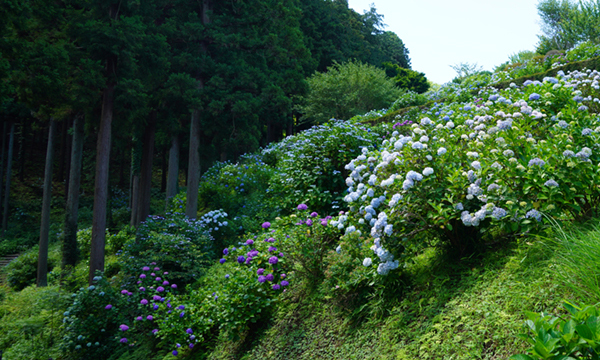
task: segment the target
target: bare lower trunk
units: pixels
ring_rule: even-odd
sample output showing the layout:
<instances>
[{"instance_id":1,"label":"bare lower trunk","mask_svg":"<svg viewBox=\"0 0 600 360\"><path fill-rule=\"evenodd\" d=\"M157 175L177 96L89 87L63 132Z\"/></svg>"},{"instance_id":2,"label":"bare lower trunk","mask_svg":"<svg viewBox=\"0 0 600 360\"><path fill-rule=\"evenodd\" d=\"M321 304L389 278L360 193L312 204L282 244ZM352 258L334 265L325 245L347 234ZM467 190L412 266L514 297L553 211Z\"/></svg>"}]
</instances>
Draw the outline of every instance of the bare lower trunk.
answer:
<instances>
[{"instance_id":1,"label":"bare lower trunk","mask_svg":"<svg viewBox=\"0 0 600 360\"><path fill-rule=\"evenodd\" d=\"M190 218L194 220L197 216L198 194L199 180L199 146L200 110L193 110L191 119L190 140L189 154L188 173L187 195L186 208L186 215Z\"/></svg>"},{"instance_id":2,"label":"bare lower trunk","mask_svg":"<svg viewBox=\"0 0 600 360\"><path fill-rule=\"evenodd\" d=\"M9 211L8 211L10 192L11 179L12 167L12 162L14 139L14 123L11 123L9 139L9 144L7 160L7 166L5 188L4 202L3 211L2 232L3 238L7 228L8 218Z\"/></svg>"},{"instance_id":3,"label":"bare lower trunk","mask_svg":"<svg viewBox=\"0 0 600 360\"><path fill-rule=\"evenodd\" d=\"M156 111L151 111L150 118L148 124L145 129L142 141L143 146L141 163L139 189L137 216L135 222L136 227L147 218L150 213L151 179L152 181L152 167L154 152L154 146L156 123Z\"/></svg>"},{"instance_id":4,"label":"bare lower trunk","mask_svg":"<svg viewBox=\"0 0 600 360\"><path fill-rule=\"evenodd\" d=\"M3 175L5 159L6 138L7 128L7 124L5 121L3 125L2 140L2 147L0 161L0 204L2 203L3 180ZM2 210L0 205L0 215L1 213L2 215Z\"/></svg>"},{"instance_id":5,"label":"bare lower trunk","mask_svg":"<svg viewBox=\"0 0 600 360\"><path fill-rule=\"evenodd\" d=\"M76 235L77 235L79 192L80 188L82 156L84 137L84 120L82 116L77 116L74 121L73 128L73 134L69 178L69 185L67 197L65 222L64 225L62 248L62 267L71 266L75 266L78 260L79 254Z\"/></svg>"},{"instance_id":6,"label":"bare lower trunk","mask_svg":"<svg viewBox=\"0 0 600 360\"><path fill-rule=\"evenodd\" d=\"M38 258L37 281L37 287L43 287L47 286L48 256L49 231L50 223L51 190L52 186L52 170L54 146L54 137L56 130L56 124L53 118L51 119L50 124L47 147L43 192L43 198L39 246Z\"/></svg>"},{"instance_id":7,"label":"bare lower trunk","mask_svg":"<svg viewBox=\"0 0 600 360\"><path fill-rule=\"evenodd\" d=\"M180 149L179 138L177 135L172 135L172 143L171 147L169 151L168 170L167 184L166 189L166 205L168 208L169 199L173 197L177 194L178 189L179 167L179 153Z\"/></svg>"},{"instance_id":8,"label":"bare lower trunk","mask_svg":"<svg viewBox=\"0 0 600 360\"><path fill-rule=\"evenodd\" d=\"M97 145L95 184L91 245L89 269L89 283L92 284L96 270L104 271L104 265L105 242L106 220L106 214L108 191L110 150L111 144L111 126L113 114L113 106L115 83L109 83L104 91L103 97L102 112L99 129ZM115 58L109 61L108 68L114 69Z\"/></svg>"}]
</instances>

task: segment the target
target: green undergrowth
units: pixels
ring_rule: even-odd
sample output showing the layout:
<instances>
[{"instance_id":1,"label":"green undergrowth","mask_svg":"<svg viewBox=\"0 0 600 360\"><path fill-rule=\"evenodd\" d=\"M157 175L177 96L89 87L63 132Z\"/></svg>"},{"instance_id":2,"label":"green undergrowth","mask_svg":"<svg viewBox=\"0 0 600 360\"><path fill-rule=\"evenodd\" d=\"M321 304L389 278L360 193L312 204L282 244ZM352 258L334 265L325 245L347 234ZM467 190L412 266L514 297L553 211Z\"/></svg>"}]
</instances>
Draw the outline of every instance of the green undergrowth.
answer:
<instances>
[{"instance_id":1,"label":"green undergrowth","mask_svg":"<svg viewBox=\"0 0 600 360\"><path fill-rule=\"evenodd\" d=\"M530 238L517 243L507 244L478 258L473 257L457 262L446 259L443 254L431 250L420 256L403 274L404 289L400 290L397 297L383 299L375 297L353 309L343 309L328 300L333 289L323 289L310 293L305 289L295 289L280 306L270 325L249 331L244 339L235 342L222 340L208 359L464 359L504 359L517 352L523 351L526 344L515 336L523 330L524 310L560 313L562 301L566 298L573 298L569 288L557 281L555 258L556 244L548 240Z\"/></svg>"}]
</instances>

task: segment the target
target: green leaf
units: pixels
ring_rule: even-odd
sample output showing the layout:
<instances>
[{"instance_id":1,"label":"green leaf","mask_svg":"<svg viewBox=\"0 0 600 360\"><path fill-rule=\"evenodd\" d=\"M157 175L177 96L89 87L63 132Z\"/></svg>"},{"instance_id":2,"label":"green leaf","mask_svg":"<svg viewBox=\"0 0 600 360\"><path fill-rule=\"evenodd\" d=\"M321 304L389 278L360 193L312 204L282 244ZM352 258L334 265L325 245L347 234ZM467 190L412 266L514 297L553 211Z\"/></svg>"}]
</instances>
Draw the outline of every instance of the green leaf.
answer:
<instances>
[{"instance_id":1,"label":"green leaf","mask_svg":"<svg viewBox=\"0 0 600 360\"><path fill-rule=\"evenodd\" d=\"M591 330L588 326L584 324L581 324L576 326L576 330L579 335L584 339L589 340L594 340L594 336Z\"/></svg>"},{"instance_id":2,"label":"green leaf","mask_svg":"<svg viewBox=\"0 0 600 360\"><path fill-rule=\"evenodd\" d=\"M510 357L509 360L535 360L534 358L528 355L522 354L517 354Z\"/></svg>"}]
</instances>

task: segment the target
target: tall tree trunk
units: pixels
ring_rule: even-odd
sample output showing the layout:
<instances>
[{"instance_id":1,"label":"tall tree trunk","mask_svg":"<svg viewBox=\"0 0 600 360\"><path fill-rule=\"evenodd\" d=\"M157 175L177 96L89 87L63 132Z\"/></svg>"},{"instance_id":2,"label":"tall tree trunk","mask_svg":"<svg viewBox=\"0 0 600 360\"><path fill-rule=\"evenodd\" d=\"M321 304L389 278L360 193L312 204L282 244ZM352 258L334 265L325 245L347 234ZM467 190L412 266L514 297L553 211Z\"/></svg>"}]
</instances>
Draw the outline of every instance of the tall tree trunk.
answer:
<instances>
[{"instance_id":1,"label":"tall tree trunk","mask_svg":"<svg viewBox=\"0 0 600 360\"><path fill-rule=\"evenodd\" d=\"M5 122L3 123L2 140L2 147L0 161L0 205L2 202L2 194L4 179L3 181L3 176L5 157L6 139L7 127L7 123ZM0 206L0 214L2 214L2 209Z\"/></svg>"},{"instance_id":2,"label":"tall tree trunk","mask_svg":"<svg viewBox=\"0 0 600 360\"><path fill-rule=\"evenodd\" d=\"M166 191L166 187L167 169L167 156L165 151L161 151L161 182L160 191L161 193Z\"/></svg>"},{"instance_id":3,"label":"tall tree trunk","mask_svg":"<svg viewBox=\"0 0 600 360\"><path fill-rule=\"evenodd\" d=\"M89 269L89 283L93 284L93 279L97 270L104 271L104 265L105 242L106 220L106 209L108 193L109 167L111 140L111 126L113 114L115 82L109 79L103 94L102 109L97 144L97 149L94 198L91 245ZM113 77L116 69L116 60L115 56L111 56L107 61L107 75L111 78Z\"/></svg>"},{"instance_id":4,"label":"tall tree trunk","mask_svg":"<svg viewBox=\"0 0 600 360\"><path fill-rule=\"evenodd\" d=\"M139 199L140 191L139 193L140 179L141 155L140 142L135 136L132 140L131 161L130 193L130 206L131 212L130 221L130 225L136 227L136 222L138 217L139 205Z\"/></svg>"},{"instance_id":5,"label":"tall tree trunk","mask_svg":"<svg viewBox=\"0 0 600 360\"><path fill-rule=\"evenodd\" d=\"M25 136L26 128L25 121L21 121L19 125L19 136L18 140L19 144L18 156L19 166L19 179L22 183L24 181L25 173L25 162L26 142L27 140Z\"/></svg>"},{"instance_id":6,"label":"tall tree trunk","mask_svg":"<svg viewBox=\"0 0 600 360\"><path fill-rule=\"evenodd\" d=\"M198 197L200 163L199 154L199 140L200 118L200 110L193 110L191 119L190 134L189 156L188 167L187 195L186 206L186 215L191 219L196 219L197 215Z\"/></svg>"},{"instance_id":7,"label":"tall tree trunk","mask_svg":"<svg viewBox=\"0 0 600 360\"><path fill-rule=\"evenodd\" d=\"M193 220L197 217L198 193L200 170L199 143L200 117L200 110L194 109L192 112L190 129L190 142L188 166L187 187L186 215ZM203 26L210 23L209 13L212 9L212 0L202 0L201 19ZM198 91L202 90L204 86L201 74L198 74ZM206 52L206 42L203 40L201 44L201 50Z\"/></svg>"},{"instance_id":8,"label":"tall tree trunk","mask_svg":"<svg viewBox=\"0 0 600 360\"><path fill-rule=\"evenodd\" d=\"M56 130L56 122L51 118L48 136L43 191L43 200L41 218L41 222L39 246L38 258L37 281L37 287L43 287L47 286L48 256L48 251L50 219L51 196L52 182L52 174L54 138Z\"/></svg>"},{"instance_id":9,"label":"tall tree trunk","mask_svg":"<svg viewBox=\"0 0 600 360\"><path fill-rule=\"evenodd\" d=\"M64 193L65 205L68 197L68 191L70 183L70 176L72 149L72 137L74 136L67 133L67 136L63 139L66 143L65 157L64 162L65 160L65 184ZM69 123L65 123L65 127L69 128ZM74 124L72 125L73 129L74 129Z\"/></svg>"},{"instance_id":10,"label":"tall tree trunk","mask_svg":"<svg viewBox=\"0 0 600 360\"><path fill-rule=\"evenodd\" d=\"M69 178L69 185L67 197L65 222L64 227L62 247L62 267L70 266L74 267L78 260L79 252L77 245L77 237L78 209L81 173L82 156L84 139L84 120L83 116L79 115L75 117L73 128L73 132Z\"/></svg>"},{"instance_id":11,"label":"tall tree trunk","mask_svg":"<svg viewBox=\"0 0 600 360\"><path fill-rule=\"evenodd\" d=\"M156 111L152 110L150 114L148 123L144 131L142 142L143 146L141 163L139 189L137 217L136 216L135 227L136 227L147 218L150 212L151 181L152 179L152 169L154 153L154 144L156 128Z\"/></svg>"},{"instance_id":12,"label":"tall tree trunk","mask_svg":"<svg viewBox=\"0 0 600 360\"><path fill-rule=\"evenodd\" d=\"M59 160L58 176L57 179L59 182L63 182L65 179L64 171L65 173L66 159L67 142L68 132L67 133L68 126L68 122L65 120L61 122L61 138Z\"/></svg>"},{"instance_id":13,"label":"tall tree trunk","mask_svg":"<svg viewBox=\"0 0 600 360\"><path fill-rule=\"evenodd\" d=\"M171 147L169 151L168 172L167 184L166 191L166 209L169 203L169 199L173 197L177 194L178 189L179 169L179 158L180 144L178 135L173 135Z\"/></svg>"},{"instance_id":14,"label":"tall tree trunk","mask_svg":"<svg viewBox=\"0 0 600 360\"><path fill-rule=\"evenodd\" d=\"M8 210L10 194L10 190L12 170L12 162L14 139L14 122L12 122L10 128L9 143L7 161L7 165L5 186L5 190L3 211L2 232L3 238L7 229L8 221L8 216L9 212Z\"/></svg>"}]
</instances>

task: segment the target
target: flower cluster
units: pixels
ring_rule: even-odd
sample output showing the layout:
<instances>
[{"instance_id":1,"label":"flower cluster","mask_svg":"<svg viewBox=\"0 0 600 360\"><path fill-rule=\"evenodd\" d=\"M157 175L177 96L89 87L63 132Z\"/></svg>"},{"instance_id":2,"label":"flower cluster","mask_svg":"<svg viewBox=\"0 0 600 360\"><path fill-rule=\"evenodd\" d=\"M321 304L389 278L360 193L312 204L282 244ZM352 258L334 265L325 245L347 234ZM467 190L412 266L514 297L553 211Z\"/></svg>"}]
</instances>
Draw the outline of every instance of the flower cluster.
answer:
<instances>
[{"instance_id":1,"label":"flower cluster","mask_svg":"<svg viewBox=\"0 0 600 360\"><path fill-rule=\"evenodd\" d=\"M351 210L330 223L348 235L357 232L371 235L373 243L371 248L379 258L378 273L385 274L399 266L395 259L406 246L418 246L417 238L433 236L459 247L462 239L477 239L483 232L469 230L475 227L497 227L506 232L530 229L543 223L542 212L556 216L584 216L596 205L598 189L589 194L582 186L599 181L597 133L600 129L600 119L589 109L599 109L600 72L588 70L566 74L561 72L554 78L549 77L541 81L526 81L522 87L515 85L503 90L486 88L462 103L437 103L416 117L411 117L410 133L396 131L376 149L363 148L362 153L346 165L348 193L344 198ZM373 264L370 257L365 263Z\"/></svg>"}]
</instances>

